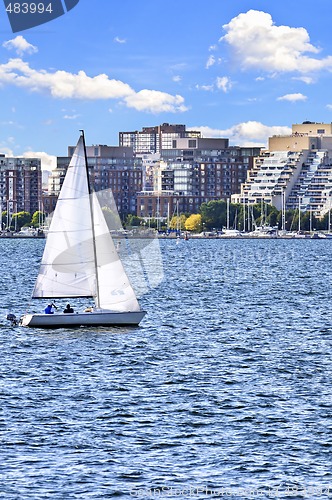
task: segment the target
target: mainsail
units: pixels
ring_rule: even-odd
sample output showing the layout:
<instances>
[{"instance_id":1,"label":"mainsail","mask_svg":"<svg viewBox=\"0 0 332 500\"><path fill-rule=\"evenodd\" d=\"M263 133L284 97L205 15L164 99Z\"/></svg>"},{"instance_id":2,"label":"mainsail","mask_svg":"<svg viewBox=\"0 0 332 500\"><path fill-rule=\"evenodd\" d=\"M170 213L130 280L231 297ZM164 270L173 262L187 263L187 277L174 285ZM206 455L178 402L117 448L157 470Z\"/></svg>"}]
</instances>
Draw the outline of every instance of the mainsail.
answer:
<instances>
[{"instance_id":1,"label":"mainsail","mask_svg":"<svg viewBox=\"0 0 332 500\"><path fill-rule=\"evenodd\" d=\"M37 298L51 298L94 297L98 308L119 311L139 311L140 307L118 255L113 242L100 205L95 194L90 193L85 151L84 136L82 135L78 142L66 174L51 222L39 272L32 297Z\"/></svg>"}]
</instances>

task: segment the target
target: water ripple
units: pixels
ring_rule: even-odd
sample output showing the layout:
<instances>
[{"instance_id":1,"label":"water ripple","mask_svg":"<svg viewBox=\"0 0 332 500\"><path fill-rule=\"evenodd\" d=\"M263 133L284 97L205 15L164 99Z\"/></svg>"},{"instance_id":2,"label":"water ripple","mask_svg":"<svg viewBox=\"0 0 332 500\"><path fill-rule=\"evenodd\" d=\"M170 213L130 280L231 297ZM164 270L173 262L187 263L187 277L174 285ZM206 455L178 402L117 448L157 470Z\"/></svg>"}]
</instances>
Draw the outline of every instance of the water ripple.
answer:
<instances>
[{"instance_id":1,"label":"water ripple","mask_svg":"<svg viewBox=\"0 0 332 500\"><path fill-rule=\"evenodd\" d=\"M149 312L139 328L61 330L54 332L9 327L4 319L7 311L23 314L32 286L44 242L1 240L3 268L0 291L2 298L0 388L1 401L0 430L2 488L0 498L19 500L133 498L219 498L225 490L235 498L251 498L248 492L255 491L260 498L270 498L279 491L279 498L309 498L328 497L326 487L332 487L331 464L332 430L330 420L332 362L331 358L332 330L329 314L331 303L330 242L313 240L224 241L161 241L165 278L162 285L143 298L143 305Z\"/></svg>"}]
</instances>

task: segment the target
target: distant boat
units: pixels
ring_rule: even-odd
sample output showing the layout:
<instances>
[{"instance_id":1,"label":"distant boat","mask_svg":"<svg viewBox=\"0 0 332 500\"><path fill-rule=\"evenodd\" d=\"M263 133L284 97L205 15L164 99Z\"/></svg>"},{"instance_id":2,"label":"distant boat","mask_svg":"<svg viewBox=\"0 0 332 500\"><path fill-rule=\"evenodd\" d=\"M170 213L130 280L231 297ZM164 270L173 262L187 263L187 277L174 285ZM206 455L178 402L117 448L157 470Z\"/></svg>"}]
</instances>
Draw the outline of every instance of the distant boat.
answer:
<instances>
[{"instance_id":1,"label":"distant boat","mask_svg":"<svg viewBox=\"0 0 332 500\"><path fill-rule=\"evenodd\" d=\"M49 328L88 326L138 325L146 313L141 309L117 252L96 194L91 193L84 137L83 131L71 160L63 183L49 229L41 264L32 297L51 301L62 298L69 300L80 297L93 297L96 305L85 312L43 314L25 314L20 321L21 326Z\"/></svg>"},{"instance_id":2,"label":"distant boat","mask_svg":"<svg viewBox=\"0 0 332 500\"><path fill-rule=\"evenodd\" d=\"M324 239L332 239L332 233L318 233L318 237Z\"/></svg>"},{"instance_id":3,"label":"distant boat","mask_svg":"<svg viewBox=\"0 0 332 500\"><path fill-rule=\"evenodd\" d=\"M278 228L277 226L271 227L273 226L264 225L262 226L256 226L254 230L254 231L247 233L248 236L253 237L263 238L265 237L272 238L276 238L278 234Z\"/></svg>"},{"instance_id":4,"label":"distant boat","mask_svg":"<svg viewBox=\"0 0 332 500\"><path fill-rule=\"evenodd\" d=\"M229 237L241 237L242 235L242 234L239 230L235 229L227 229L223 228L222 233L222 235Z\"/></svg>"}]
</instances>

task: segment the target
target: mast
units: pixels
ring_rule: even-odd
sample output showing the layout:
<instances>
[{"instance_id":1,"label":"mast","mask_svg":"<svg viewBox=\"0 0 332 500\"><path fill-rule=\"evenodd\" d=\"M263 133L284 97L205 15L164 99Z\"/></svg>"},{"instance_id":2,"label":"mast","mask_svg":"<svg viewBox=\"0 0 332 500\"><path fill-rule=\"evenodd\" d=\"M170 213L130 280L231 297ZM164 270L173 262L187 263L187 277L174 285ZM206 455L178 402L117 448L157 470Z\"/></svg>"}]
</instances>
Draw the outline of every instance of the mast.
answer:
<instances>
[{"instance_id":1,"label":"mast","mask_svg":"<svg viewBox=\"0 0 332 500\"><path fill-rule=\"evenodd\" d=\"M176 213L177 229L177 236L181 235L180 234L180 230L181 228L179 218L179 202L177 198L176 205Z\"/></svg>"},{"instance_id":2,"label":"mast","mask_svg":"<svg viewBox=\"0 0 332 500\"><path fill-rule=\"evenodd\" d=\"M157 226L157 230L159 233L160 229L160 197L158 193L157 202L156 212Z\"/></svg>"},{"instance_id":3,"label":"mast","mask_svg":"<svg viewBox=\"0 0 332 500\"><path fill-rule=\"evenodd\" d=\"M167 209L167 229L169 232L170 228L170 203L168 200Z\"/></svg>"},{"instance_id":4,"label":"mast","mask_svg":"<svg viewBox=\"0 0 332 500\"><path fill-rule=\"evenodd\" d=\"M309 228L310 230L310 234L312 231L312 210L310 206L310 224Z\"/></svg>"},{"instance_id":5,"label":"mast","mask_svg":"<svg viewBox=\"0 0 332 500\"><path fill-rule=\"evenodd\" d=\"M264 201L262 197L261 202L261 219L260 224L262 228L264 224Z\"/></svg>"},{"instance_id":6,"label":"mast","mask_svg":"<svg viewBox=\"0 0 332 500\"><path fill-rule=\"evenodd\" d=\"M93 206L92 199L92 191L91 187L88 167L88 163L86 149L84 130L80 130L82 138L85 162L86 174L88 188L89 202L91 222L92 236L93 246L94 262L96 281L96 288L97 292L96 299L96 305L99 309L100 306L99 291L99 282L97 257L96 242L94 222Z\"/></svg>"},{"instance_id":7,"label":"mast","mask_svg":"<svg viewBox=\"0 0 332 500\"><path fill-rule=\"evenodd\" d=\"M285 188L282 193L282 231L285 231Z\"/></svg>"},{"instance_id":8,"label":"mast","mask_svg":"<svg viewBox=\"0 0 332 500\"><path fill-rule=\"evenodd\" d=\"M228 197L227 199L227 216L226 225L226 229L229 230L230 216L230 201Z\"/></svg>"}]
</instances>

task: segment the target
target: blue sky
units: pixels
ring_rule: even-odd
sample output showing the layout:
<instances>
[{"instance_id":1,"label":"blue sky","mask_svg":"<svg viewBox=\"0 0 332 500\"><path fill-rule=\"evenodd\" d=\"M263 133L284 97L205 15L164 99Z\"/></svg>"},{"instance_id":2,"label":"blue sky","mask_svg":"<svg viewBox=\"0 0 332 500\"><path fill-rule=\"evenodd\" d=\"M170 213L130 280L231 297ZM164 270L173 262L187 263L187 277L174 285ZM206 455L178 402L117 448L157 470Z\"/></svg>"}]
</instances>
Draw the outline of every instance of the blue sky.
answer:
<instances>
[{"instance_id":1,"label":"blue sky","mask_svg":"<svg viewBox=\"0 0 332 500\"><path fill-rule=\"evenodd\" d=\"M118 131L129 131L166 122L186 124L188 128L200 129L206 137L229 137L232 145L267 144L267 138L276 133L289 133L292 123L300 123L306 120L332 122L331 73L332 69L331 4L328 0L286 0L273 1L207 0L201 3L184 0L145 0L138 2L131 0L80 0L79 4L64 16L36 28L13 34L4 8L0 6L0 89L1 95L0 152L17 155L36 153L43 157L43 167L50 168L49 155L66 155L68 145L75 144L81 128L85 129L87 144L118 145Z\"/></svg>"}]
</instances>

